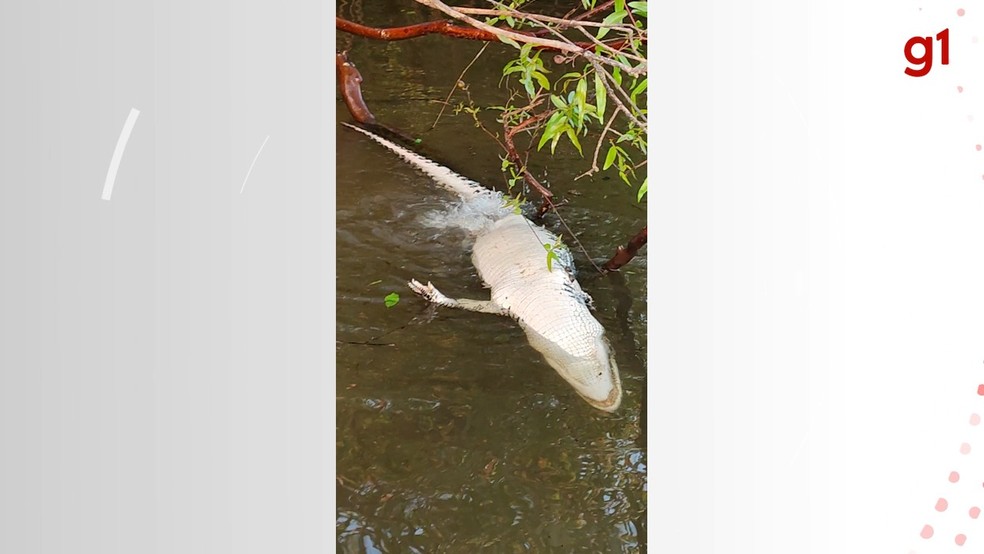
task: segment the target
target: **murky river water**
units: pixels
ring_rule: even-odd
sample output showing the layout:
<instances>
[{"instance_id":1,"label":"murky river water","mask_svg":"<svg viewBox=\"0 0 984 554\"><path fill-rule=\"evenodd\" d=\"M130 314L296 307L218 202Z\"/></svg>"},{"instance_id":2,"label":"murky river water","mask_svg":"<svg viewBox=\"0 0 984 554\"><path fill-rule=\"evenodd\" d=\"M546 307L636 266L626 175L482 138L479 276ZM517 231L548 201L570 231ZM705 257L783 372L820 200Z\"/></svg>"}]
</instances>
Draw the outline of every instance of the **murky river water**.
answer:
<instances>
[{"instance_id":1,"label":"murky river water","mask_svg":"<svg viewBox=\"0 0 984 554\"><path fill-rule=\"evenodd\" d=\"M646 475L645 408L646 323L646 249L618 275L598 276L582 251L574 253L582 287L594 297L599 321L605 326L616 353L626 396L615 415L590 408L532 349L516 323L507 318L447 309L431 310L405 287L407 279L429 280L451 297L488 298L471 264L467 233L459 229L435 227L433 221L449 217L455 198L377 144L339 125L337 129L337 543L339 552L645 552ZM379 121L421 137L427 153L480 182L502 187L497 146L464 115L445 114L437 128L430 130L443 98L482 44L435 37L386 43L338 35L337 49L347 49L364 77L363 94ZM598 263L645 224L645 210L632 201L633 191L613 179L572 180L585 166L575 153L560 148L545 173L555 194L571 201L560 213ZM338 15L381 27L410 24L434 15L409 1L340 2ZM465 75L473 99L480 105L502 103L498 81L505 50L495 45ZM382 298L394 291L402 298L396 306L386 309ZM339 97L336 101L339 121L351 120ZM562 230L554 215L545 221L556 233Z\"/></svg>"}]
</instances>

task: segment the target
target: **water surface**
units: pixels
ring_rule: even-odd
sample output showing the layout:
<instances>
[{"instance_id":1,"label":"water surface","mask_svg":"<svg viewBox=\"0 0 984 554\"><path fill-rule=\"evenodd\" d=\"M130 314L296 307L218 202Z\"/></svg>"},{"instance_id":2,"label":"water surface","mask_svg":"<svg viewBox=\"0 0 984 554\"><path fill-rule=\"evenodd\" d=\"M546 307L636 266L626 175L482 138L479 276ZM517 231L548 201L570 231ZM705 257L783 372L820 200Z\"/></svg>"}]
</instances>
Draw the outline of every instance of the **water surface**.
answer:
<instances>
[{"instance_id":1,"label":"water surface","mask_svg":"<svg viewBox=\"0 0 984 554\"><path fill-rule=\"evenodd\" d=\"M454 217L455 198L363 135L337 125L337 543L339 552L640 552L645 550L646 476L645 407L646 251L615 276L598 276L583 252L574 252L582 287L595 298L597 314L615 349L625 393L621 408L613 415L591 408L545 363L513 320L491 315L428 307L404 286L409 278L430 281L452 297L489 298L470 262L468 232L434 226L433 221ZM473 179L502 189L497 146L464 115L446 114L436 129L430 129L443 99L482 44L431 37L389 44L339 34L336 47L347 50L365 78L362 92L378 120L421 137L427 153ZM577 153L560 148L544 171L554 193L571 201L560 213L598 264L645 223L645 209L632 201L633 191L611 178L572 180L585 166ZM338 15L369 24L395 26L421 21L433 15L410 1L340 2ZM499 74L506 49L495 45L464 77L477 104L500 104ZM396 306L386 309L382 299L393 291L402 297ZM340 98L335 98L340 121L351 120ZM547 216L546 225L556 232L564 231L555 216Z\"/></svg>"}]
</instances>

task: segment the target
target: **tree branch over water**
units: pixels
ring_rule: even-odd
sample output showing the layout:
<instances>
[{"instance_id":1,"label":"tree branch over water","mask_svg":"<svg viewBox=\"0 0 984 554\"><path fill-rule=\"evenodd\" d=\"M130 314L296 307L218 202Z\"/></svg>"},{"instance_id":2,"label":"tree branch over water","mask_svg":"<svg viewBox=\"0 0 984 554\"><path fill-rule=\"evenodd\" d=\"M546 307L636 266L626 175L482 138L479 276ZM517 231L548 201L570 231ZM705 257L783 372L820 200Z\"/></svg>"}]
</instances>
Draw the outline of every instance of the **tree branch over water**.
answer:
<instances>
[{"instance_id":1,"label":"tree branch over water","mask_svg":"<svg viewBox=\"0 0 984 554\"><path fill-rule=\"evenodd\" d=\"M549 156L553 158L557 145L567 144L584 158L582 140L590 143L586 168L575 180L603 172L615 174L635 191L631 198L641 203L648 189L644 171L635 171L646 166L648 124L646 102L648 63L646 55L648 4L647 0L582 0L562 18L553 13L535 13L540 5L524 0L489 1L489 7L452 6L444 0L408 0L437 11L452 20L429 21L407 26L384 28L371 27L336 17L338 30L371 39L393 41L437 34L454 38L512 45L514 58L503 66L500 84L508 88L501 106L484 106L474 103L464 79L465 69L441 104L457 113L465 113L504 150L502 169L510 193L518 197L534 189L543 198L539 216L558 206L546 182L531 174L529 162L548 155L543 149L549 144ZM357 93L358 72L340 70L340 82L346 102L356 119L370 113ZM601 271L614 271L630 261L647 241L645 227L616 252ZM530 136L529 147L517 147L519 134ZM492 113L502 130L497 132L487 119ZM463 94L465 99L454 100L454 94ZM513 190L516 184L523 184L522 190Z\"/></svg>"}]
</instances>

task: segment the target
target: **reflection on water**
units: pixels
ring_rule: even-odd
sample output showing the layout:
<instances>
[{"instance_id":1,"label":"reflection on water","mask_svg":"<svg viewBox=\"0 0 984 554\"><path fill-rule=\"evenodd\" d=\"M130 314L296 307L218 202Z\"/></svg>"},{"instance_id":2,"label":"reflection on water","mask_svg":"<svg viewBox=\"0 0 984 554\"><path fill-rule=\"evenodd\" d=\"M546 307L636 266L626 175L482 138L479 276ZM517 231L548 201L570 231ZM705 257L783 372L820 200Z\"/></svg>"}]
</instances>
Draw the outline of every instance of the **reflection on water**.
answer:
<instances>
[{"instance_id":1,"label":"reflection on water","mask_svg":"<svg viewBox=\"0 0 984 554\"><path fill-rule=\"evenodd\" d=\"M646 479L645 408L645 252L617 276L596 276L582 253L575 254L583 288L593 296L616 353L626 396L616 414L606 414L588 406L531 348L519 326L506 317L427 307L404 286L407 279L429 280L450 297L488 298L470 263L467 232L434 226L434 216L454 215L454 198L366 137L338 126L337 209L337 543L339 552L639 552L645 550ZM350 55L365 77L365 98L379 119L421 135L429 151L467 176L499 185L498 158L488 139L463 117L445 118L435 131L428 131L440 107L428 101L444 96L481 45L447 42L438 37L388 44L345 38ZM574 188L579 193L561 213L594 258L603 258L644 224L645 211L631 205L631 191L609 180L572 182L578 168L565 168L560 148L547 176L560 197ZM406 24L420 16L402 13L405 2L354 3L339 7L339 13L375 23ZM475 65L467 76L477 100L496 103L500 63L492 57ZM388 310L381 299L392 291L400 294L401 302ZM337 102L339 119L349 120L343 103ZM559 232L555 218L546 223Z\"/></svg>"}]
</instances>

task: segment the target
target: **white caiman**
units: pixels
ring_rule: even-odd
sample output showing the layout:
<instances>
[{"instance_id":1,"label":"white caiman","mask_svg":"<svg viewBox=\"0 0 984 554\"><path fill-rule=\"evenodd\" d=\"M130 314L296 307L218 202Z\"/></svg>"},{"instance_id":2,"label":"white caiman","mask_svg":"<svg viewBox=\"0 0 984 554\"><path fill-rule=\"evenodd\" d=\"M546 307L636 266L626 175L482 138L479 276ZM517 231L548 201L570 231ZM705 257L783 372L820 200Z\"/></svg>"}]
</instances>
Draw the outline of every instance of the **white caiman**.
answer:
<instances>
[{"instance_id":1,"label":"white caiman","mask_svg":"<svg viewBox=\"0 0 984 554\"><path fill-rule=\"evenodd\" d=\"M615 411L621 403L622 390L618 368L603 327L591 313L589 295L582 290L575 277L572 255L553 233L506 206L501 193L487 189L441 165L366 129L343 123L387 148L468 202L479 202L494 207L486 211L488 221L477 230L472 255L472 261L480 277L491 290L491 300L456 299L447 297L429 282L425 285L414 279L407 284L417 294L436 305L509 316L520 324L533 348L541 353L549 365L593 407L609 412ZM557 256L548 264L545 245Z\"/></svg>"}]
</instances>

